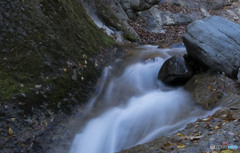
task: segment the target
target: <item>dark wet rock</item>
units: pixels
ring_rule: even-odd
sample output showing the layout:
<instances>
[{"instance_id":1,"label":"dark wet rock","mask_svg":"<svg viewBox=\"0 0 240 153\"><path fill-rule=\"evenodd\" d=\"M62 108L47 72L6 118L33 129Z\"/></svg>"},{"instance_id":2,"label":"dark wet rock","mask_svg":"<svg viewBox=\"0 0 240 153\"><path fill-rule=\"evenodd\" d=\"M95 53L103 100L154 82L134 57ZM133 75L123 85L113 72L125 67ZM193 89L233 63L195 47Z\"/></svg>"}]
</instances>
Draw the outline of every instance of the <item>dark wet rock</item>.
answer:
<instances>
[{"instance_id":1,"label":"dark wet rock","mask_svg":"<svg viewBox=\"0 0 240 153\"><path fill-rule=\"evenodd\" d=\"M193 74L191 69L186 64L185 59L181 56L173 56L164 63L160 70L158 75L158 79L162 81L167 84L173 85L177 85L186 83L192 76Z\"/></svg>"},{"instance_id":2,"label":"dark wet rock","mask_svg":"<svg viewBox=\"0 0 240 153\"><path fill-rule=\"evenodd\" d=\"M191 93L196 103L207 109L211 109L217 106L222 105L227 105L231 103L226 103L224 102L229 102L229 100L227 101L226 99L234 95L239 98L240 98L238 90L240 90L236 88L236 83L231 79L221 74L217 74L209 72L207 73L197 74L190 79L185 85L185 89Z\"/></svg>"},{"instance_id":3,"label":"dark wet rock","mask_svg":"<svg viewBox=\"0 0 240 153\"><path fill-rule=\"evenodd\" d=\"M229 76L235 78L237 77L237 71L240 65L240 42L239 44L240 36L240 25L229 21L223 18L217 16L213 16L204 19L204 20L195 21L187 27L187 30L183 37L183 41L187 49L188 54L196 60L204 64L211 69L215 71L225 72Z\"/></svg>"}]
</instances>

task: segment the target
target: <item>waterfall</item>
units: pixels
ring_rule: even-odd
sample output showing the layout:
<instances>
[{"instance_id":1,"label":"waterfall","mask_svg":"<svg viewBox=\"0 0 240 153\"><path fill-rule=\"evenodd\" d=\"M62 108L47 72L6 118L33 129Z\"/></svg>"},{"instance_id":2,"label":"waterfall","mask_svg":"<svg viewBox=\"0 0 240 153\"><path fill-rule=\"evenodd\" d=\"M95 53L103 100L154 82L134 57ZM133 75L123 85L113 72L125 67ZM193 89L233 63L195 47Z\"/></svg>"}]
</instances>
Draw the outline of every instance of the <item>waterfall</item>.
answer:
<instances>
[{"instance_id":1,"label":"waterfall","mask_svg":"<svg viewBox=\"0 0 240 153\"><path fill-rule=\"evenodd\" d=\"M185 127L189 123L210 113L194 105L190 95L181 87L170 87L165 85L157 79L158 72L164 61L173 55L185 53L185 48L159 49L155 46L145 45L147 46L141 46L129 53L129 56L117 62L111 67L106 68L102 77L99 90L94 97L90 100L89 109L99 108L105 108L104 111L94 118L88 121L85 125L75 137L73 141L70 153L111 153L140 144L150 141L160 136L170 134Z\"/></svg>"}]
</instances>

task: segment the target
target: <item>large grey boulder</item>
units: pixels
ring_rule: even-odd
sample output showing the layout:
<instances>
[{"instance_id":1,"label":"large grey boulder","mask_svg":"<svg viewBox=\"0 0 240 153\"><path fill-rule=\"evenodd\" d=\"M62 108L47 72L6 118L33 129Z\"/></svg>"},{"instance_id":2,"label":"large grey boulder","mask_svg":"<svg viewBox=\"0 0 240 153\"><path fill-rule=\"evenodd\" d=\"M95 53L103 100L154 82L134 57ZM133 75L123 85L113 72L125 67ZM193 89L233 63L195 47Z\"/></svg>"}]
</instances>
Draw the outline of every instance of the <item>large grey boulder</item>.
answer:
<instances>
[{"instance_id":1,"label":"large grey boulder","mask_svg":"<svg viewBox=\"0 0 240 153\"><path fill-rule=\"evenodd\" d=\"M229 76L233 78L237 78L237 73L240 66L240 25L229 21L223 18L217 16L213 16L204 19L196 21L190 24L187 28L187 30L183 37L183 41L187 49L188 54L194 59L205 65L209 68L215 71L225 72Z\"/></svg>"},{"instance_id":2,"label":"large grey boulder","mask_svg":"<svg viewBox=\"0 0 240 153\"><path fill-rule=\"evenodd\" d=\"M178 85L186 83L192 76L193 74L191 69L186 64L185 60L183 56L173 56L164 63L160 70L158 75L158 79L162 81L167 84L172 85Z\"/></svg>"}]
</instances>

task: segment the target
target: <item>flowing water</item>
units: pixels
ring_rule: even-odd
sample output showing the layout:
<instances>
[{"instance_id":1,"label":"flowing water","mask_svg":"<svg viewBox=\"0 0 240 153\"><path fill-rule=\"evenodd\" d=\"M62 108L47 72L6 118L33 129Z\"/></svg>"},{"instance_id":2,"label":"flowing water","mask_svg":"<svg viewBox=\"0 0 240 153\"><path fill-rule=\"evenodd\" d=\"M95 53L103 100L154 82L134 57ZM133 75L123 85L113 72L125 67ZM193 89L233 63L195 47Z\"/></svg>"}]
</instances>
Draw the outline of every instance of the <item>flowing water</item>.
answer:
<instances>
[{"instance_id":1,"label":"flowing water","mask_svg":"<svg viewBox=\"0 0 240 153\"><path fill-rule=\"evenodd\" d=\"M113 65L106 68L100 81L98 90L95 96L90 100L88 108L88 113L99 111L97 116L89 120L74 138L70 152L71 153L111 153L140 144L147 142L160 136L170 134L185 127L187 123L191 122L210 113L205 111L194 105L190 96L182 87L169 87L165 85L157 79L158 72L165 60L174 55L185 53L185 48L162 49L158 49L157 46L151 46L141 46L131 50L125 58L121 60L117 60Z\"/></svg>"}]
</instances>

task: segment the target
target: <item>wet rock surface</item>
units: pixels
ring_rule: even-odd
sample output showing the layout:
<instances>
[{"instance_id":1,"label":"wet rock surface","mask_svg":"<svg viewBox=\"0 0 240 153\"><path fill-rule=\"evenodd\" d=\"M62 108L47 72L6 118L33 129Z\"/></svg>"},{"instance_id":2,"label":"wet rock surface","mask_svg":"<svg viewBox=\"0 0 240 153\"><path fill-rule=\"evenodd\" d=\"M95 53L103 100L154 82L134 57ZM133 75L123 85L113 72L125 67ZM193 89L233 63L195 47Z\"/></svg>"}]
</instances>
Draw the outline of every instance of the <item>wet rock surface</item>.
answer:
<instances>
[{"instance_id":1,"label":"wet rock surface","mask_svg":"<svg viewBox=\"0 0 240 153\"><path fill-rule=\"evenodd\" d=\"M240 43L237 41L240 40L240 25L234 23L217 16L207 17L203 20L196 21L189 25L188 26L186 32L183 37L183 41L187 49L188 54L197 61L198 61L204 64L209 68L213 70L221 72L225 72L229 77L237 78L237 72L240 65Z\"/></svg>"},{"instance_id":2,"label":"wet rock surface","mask_svg":"<svg viewBox=\"0 0 240 153\"><path fill-rule=\"evenodd\" d=\"M164 136L157 139L151 142L128 149L122 151L119 153L147 153L145 152L152 153L157 153L161 152L166 153L183 153L187 152L191 153L195 152L199 153L212 152L218 152L222 151L229 152L238 152L238 150L228 150L228 146L233 145L239 146L240 138L239 132L240 130L240 117L239 108L222 108L218 110L214 114L205 118L199 119L194 122L189 124L182 130L169 136Z\"/></svg>"},{"instance_id":3,"label":"wet rock surface","mask_svg":"<svg viewBox=\"0 0 240 153\"><path fill-rule=\"evenodd\" d=\"M231 105L228 103L224 103L227 102L228 97L232 97L236 96L236 99L240 99L240 89L237 85L236 82L229 78L221 74L217 74L209 72L205 73L199 74L197 74L192 78L187 83L184 88L191 93L196 103L200 105L206 109L211 109L218 106Z\"/></svg>"},{"instance_id":4,"label":"wet rock surface","mask_svg":"<svg viewBox=\"0 0 240 153\"><path fill-rule=\"evenodd\" d=\"M185 60L183 56L173 56L165 62L164 63L160 70L158 75L158 79L162 81L167 84L172 85L179 85L184 84L192 77L193 73L189 66L187 65L186 64Z\"/></svg>"}]
</instances>

